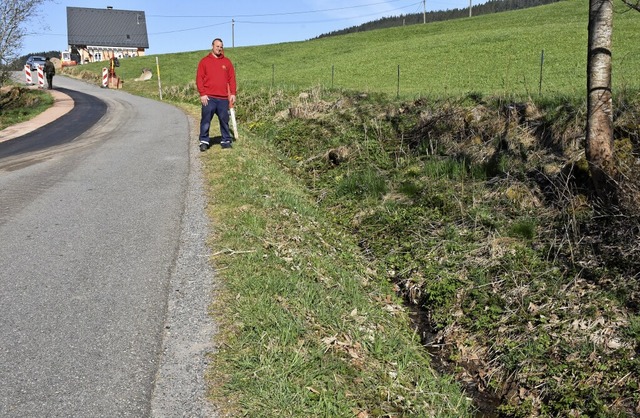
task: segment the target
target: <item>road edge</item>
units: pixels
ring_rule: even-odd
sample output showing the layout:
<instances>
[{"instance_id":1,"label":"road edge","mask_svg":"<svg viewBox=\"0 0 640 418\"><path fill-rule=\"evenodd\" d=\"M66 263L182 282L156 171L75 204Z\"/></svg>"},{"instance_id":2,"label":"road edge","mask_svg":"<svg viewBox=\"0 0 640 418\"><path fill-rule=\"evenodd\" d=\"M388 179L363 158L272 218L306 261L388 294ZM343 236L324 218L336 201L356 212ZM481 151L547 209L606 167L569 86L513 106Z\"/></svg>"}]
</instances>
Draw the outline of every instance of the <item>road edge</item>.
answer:
<instances>
[{"instance_id":1,"label":"road edge","mask_svg":"<svg viewBox=\"0 0 640 418\"><path fill-rule=\"evenodd\" d=\"M31 132L54 121L69 112L74 108L75 104L72 98L66 94L54 89L46 90L54 99L53 105L30 120L10 126L0 131L0 142L7 141L22 136Z\"/></svg>"},{"instance_id":2,"label":"road edge","mask_svg":"<svg viewBox=\"0 0 640 418\"><path fill-rule=\"evenodd\" d=\"M209 261L211 252L207 244L210 227L210 222L206 214L206 200L201 162L196 144L189 141L189 176L177 258L171 275L166 318L165 320L162 352L151 398L151 416L159 418L172 417L216 417L215 406L207 399L208 387L206 377L210 356L215 351L214 337L218 329L209 313L209 308L213 300L216 289L215 273ZM189 138L194 121L191 116L186 115L189 121Z\"/></svg>"}]
</instances>

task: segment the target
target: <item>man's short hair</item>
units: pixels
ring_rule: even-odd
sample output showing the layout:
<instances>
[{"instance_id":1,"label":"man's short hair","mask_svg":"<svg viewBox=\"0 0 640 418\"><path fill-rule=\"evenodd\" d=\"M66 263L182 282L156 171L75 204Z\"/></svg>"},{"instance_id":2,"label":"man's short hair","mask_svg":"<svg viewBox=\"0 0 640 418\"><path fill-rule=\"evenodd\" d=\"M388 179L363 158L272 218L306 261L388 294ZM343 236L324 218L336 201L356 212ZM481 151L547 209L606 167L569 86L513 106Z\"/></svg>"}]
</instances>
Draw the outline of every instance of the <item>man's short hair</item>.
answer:
<instances>
[{"instance_id":1,"label":"man's short hair","mask_svg":"<svg viewBox=\"0 0 640 418\"><path fill-rule=\"evenodd\" d=\"M215 38L212 42L212 46L216 41L220 41L220 43L223 43L222 39L218 38Z\"/></svg>"}]
</instances>

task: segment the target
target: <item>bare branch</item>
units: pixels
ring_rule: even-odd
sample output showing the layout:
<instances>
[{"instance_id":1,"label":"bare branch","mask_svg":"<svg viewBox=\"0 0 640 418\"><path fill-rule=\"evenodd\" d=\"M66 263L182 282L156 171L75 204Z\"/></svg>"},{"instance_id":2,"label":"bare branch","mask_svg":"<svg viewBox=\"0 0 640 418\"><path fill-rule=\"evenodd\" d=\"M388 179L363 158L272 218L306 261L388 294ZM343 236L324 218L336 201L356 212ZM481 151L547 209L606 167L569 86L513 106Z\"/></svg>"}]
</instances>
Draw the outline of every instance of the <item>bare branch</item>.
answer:
<instances>
[{"instance_id":1,"label":"bare branch","mask_svg":"<svg viewBox=\"0 0 640 418\"><path fill-rule=\"evenodd\" d=\"M0 66L8 64L17 58L18 51L21 48L23 39L26 35L26 23L38 16L38 8L50 0L0 0ZM1 76L7 71L2 70L2 74L0 74L0 81L5 78Z\"/></svg>"},{"instance_id":2,"label":"bare branch","mask_svg":"<svg viewBox=\"0 0 640 418\"><path fill-rule=\"evenodd\" d=\"M630 8L640 12L640 0L622 0L622 2Z\"/></svg>"}]
</instances>

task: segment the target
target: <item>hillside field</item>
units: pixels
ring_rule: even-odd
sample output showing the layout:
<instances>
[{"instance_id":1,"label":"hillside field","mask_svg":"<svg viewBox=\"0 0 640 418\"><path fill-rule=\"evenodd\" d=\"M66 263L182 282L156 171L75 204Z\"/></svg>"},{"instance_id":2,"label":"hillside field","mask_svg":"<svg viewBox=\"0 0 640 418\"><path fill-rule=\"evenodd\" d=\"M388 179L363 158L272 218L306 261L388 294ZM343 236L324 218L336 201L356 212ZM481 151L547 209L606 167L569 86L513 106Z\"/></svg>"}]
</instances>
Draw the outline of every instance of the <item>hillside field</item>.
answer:
<instances>
[{"instance_id":1,"label":"hillside field","mask_svg":"<svg viewBox=\"0 0 640 418\"><path fill-rule=\"evenodd\" d=\"M317 85L359 91L381 92L394 96L398 93L398 65L400 69L400 98L461 96L470 93L519 97L538 96L539 90L544 96L579 95L586 90L586 69L588 1L568 0L547 6L451 21L374 31L302 42L252 47L230 48L230 40L226 42L226 55L232 59L236 68L240 91L259 88L302 89ZM614 90L638 87L637 69L640 65L640 33L637 29L638 17L636 12L624 12L622 4L617 4L614 20L613 45ZM198 60L208 52L208 41L203 41L203 50L158 56L163 87L184 86L193 81ZM156 72L156 55L133 59L123 59L118 74L125 80L132 80L139 76L144 67ZM157 86L152 83L140 84L130 81L129 89L157 96ZM541 51L545 53L542 69L542 86L540 90ZM95 69L99 64L85 66Z\"/></svg>"}]
</instances>

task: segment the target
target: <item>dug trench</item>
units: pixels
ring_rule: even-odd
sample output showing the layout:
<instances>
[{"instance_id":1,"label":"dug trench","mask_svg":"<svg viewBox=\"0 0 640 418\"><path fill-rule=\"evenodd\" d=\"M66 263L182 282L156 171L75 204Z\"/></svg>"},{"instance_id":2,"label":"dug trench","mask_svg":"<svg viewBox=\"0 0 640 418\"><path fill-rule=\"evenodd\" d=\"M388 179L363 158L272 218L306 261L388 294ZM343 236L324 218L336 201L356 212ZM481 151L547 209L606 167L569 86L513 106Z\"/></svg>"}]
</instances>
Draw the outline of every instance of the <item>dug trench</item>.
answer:
<instances>
[{"instance_id":1,"label":"dug trench","mask_svg":"<svg viewBox=\"0 0 640 418\"><path fill-rule=\"evenodd\" d=\"M486 184L506 182L505 189L492 188L484 198L495 192L511 198L506 203L516 205L535 219L535 230L528 232L511 227L499 240L486 235L493 248L477 246L467 253L481 255L493 261L472 266L468 257L462 257L465 267L455 272L462 277L454 290L430 283L428 277L416 279L410 276L421 276L404 267L405 274L391 277L411 314L412 323L433 360L434 367L443 374L455 376L476 407L478 417L516 416L545 413L561 414L571 410L595 410L601 413L636 415L640 405L634 401L623 404L618 394L608 397L609 404L600 407L578 402L568 402L576 393L569 387L576 383L591 386L584 394L595 389L588 379L572 383L568 376L551 369L574 369L570 373L598 376L597 366L588 363L594 359L613 365L621 358L634 359L640 347L632 320L637 313L639 288L636 273L640 268L636 257L639 253L638 184L636 180L619 182L625 201L615 208L600 207L592 192L581 146L580 125L563 125L548 119L531 104L506 104L496 109L492 116L504 127L502 132L470 123L468 114L447 111L422 119L413 130L414 148L430 149L435 137L446 150L445 157L472 161L471 165L486 161ZM636 177L638 166L638 129L629 129L627 121L637 111L627 108L628 114L619 113L617 132L625 132L617 137L618 163L628 176ZM542 271L516 272L517 268L531 269L541 261L502 261L521 252L520 243L531 249L544 249L555 252L554 258L546 257L545 268L558 269L559 274L546 277ZM587 341L599 345L582 362L575 351ZM551 309L542 313L545 307L571 307L572 312L563 318ZM469 271L481 265L488 268L474 280L469 280ZM618 391L629 395L635 386L628 380ZM602 312L612 305L614 318L609 323ZM580 338L570 335L577 330L586 331L581 344L573 345ZM612 371L610 379L629 379L627 374ZM554 331L547 333L561 342L550 341L546 331L537 333L537 326ZM501 326L477 326L488 318ZM566 246L553 239L563 235L569 242ZM495 284L513 279L514 288ZM475 107L475 120L481 121L483 111ZM473 228L459 218L456 222L463 228ZM491 318L477 311L480 306L483 311L495 313ZM480 287L494 288L479 296ZM556 287L559 291L545 294L546 288ZM485 143L471 154L474 143ZM593 399L607 399L607 394L597 394ZM593 323L599 323L603 329L590 329ZM497 214L501 209L497 200L493 205ZM440 282L440 273L428 268ZM448 132L438 131L443 126L454 129ZM442 302L443 295L451 298L453 302ZM577 306L574 298L581 299L584 306ZM521 335L504 333L510 328ZM536 347L528 353L522 346ZM512 239L526 241L513 245ZM454 319L442 321L447 314ZM570 323L570 327L561 326L561 322ZM608 336L599 340L598 333ZM520 222L511 218L512 225Z\"/></svg>"},{"instance_id":2,"label":"dug trench","mask_svg":"<svg viewBox=\"0 0 640 418\"><path fill-rule=\"evenodd\" d=\"M422 344L429 353L432 360L432 365L437 372L443 375L454 375L455 365L446 360L451 353L448 353L442 343L438 338L438 333L427 319L430 313L427 310L416 305L405 299L405 305L408 309L413 328L420 337ZM476 381L467 379L463 386L466 394L469 398L473 399L473 403L476 409L475 418L495 418L499 417L498 408L502 402L502 396L479 386ZM478 367L469 362L463 365L467 373L473 373L477 375L479 372Z\"/></svg>"}]
</instances>

